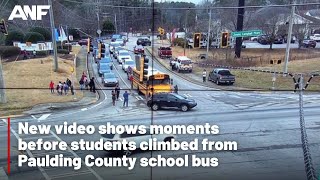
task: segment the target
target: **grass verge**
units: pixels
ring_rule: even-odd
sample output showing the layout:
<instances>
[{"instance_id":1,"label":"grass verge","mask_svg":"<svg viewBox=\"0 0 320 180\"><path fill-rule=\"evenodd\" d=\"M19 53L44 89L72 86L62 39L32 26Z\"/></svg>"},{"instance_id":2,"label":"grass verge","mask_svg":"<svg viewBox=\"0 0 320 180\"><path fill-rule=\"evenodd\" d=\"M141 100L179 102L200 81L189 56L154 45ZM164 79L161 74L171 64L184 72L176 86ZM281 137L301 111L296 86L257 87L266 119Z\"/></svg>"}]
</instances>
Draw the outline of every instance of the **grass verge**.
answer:
<instances>
[{"instance_id":1,"label":"grass verge","mask_svg":"<svg viewBox=\"0 0 320 180\"><path fill-rule=\"evenodd\" d=\"M7 103L5 104L1 104L0 107L1 116L6 116L20 114L24 111L30 109L34 106L39 104L54 103L58 103L77 101L83 97L83 93L80 91L76 91L76 95L72 96L69 90L69 95L65 96L58 96L57 93L51 94L49 89L41 89L44 88L49 88L49 84L51 80L55 82L55 87L59 81L65 82L68 77L73 82L75 88L79 87L77 82L74 77L75 75L71 73L71 67L73 67L73 61L61 59L60 57L58 60L59 64L59 68L57 72L53 72L53 60L51 56L46 58L30 59L24 61L20 61L4 63L3 67L5 83L6 88L19 88L17 89L6 89ZM25 88L32 88L30 89L23 89Z\"/></svg>"}]
</instances>

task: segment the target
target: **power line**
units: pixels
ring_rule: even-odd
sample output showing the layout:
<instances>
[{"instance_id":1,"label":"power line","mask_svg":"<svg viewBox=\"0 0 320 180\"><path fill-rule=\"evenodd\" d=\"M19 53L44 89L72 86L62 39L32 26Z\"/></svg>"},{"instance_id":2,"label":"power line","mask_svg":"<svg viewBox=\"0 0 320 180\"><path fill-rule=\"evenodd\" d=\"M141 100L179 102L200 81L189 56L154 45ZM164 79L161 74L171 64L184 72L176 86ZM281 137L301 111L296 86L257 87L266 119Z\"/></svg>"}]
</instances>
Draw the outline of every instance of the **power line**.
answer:
<instances>
[{"instance_id":1,"label":"power line","mask_svg":"<svg viewBox=\"0 0 320 180\"><path fill-rule=\"evenodd\" d=\"M154 7L154 9L167 10L189 10L187 9L194 10L199 10L218 9L237 9L240 7L236 6L221 6L219 7L208 7L204 8L200 7L194 7L176 8L168 8L158 7ZM301 6L313 6L320 5L320 3L300 3L298 4L293 4L275 5L249 6L243 6L243 8L256 8L275 7L282 7ZM153 9L153 7L149 6L127 6L113 5L101 4L101 6L106 7L116 8L133 9ZM95 3L87 2L80 2L72 0L64 0L67 2L80 4L95 5Z\"/></svg>"}]
</instances>

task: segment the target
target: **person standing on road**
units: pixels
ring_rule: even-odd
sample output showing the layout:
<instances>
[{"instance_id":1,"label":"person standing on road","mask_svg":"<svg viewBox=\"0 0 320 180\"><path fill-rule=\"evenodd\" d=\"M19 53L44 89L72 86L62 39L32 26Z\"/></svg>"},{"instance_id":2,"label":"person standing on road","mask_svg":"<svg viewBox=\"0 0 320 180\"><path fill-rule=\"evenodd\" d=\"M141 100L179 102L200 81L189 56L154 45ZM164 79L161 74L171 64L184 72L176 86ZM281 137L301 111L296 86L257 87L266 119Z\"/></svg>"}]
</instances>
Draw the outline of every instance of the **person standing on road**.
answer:
<instances>
[{"instance_id":1,"label":"person standing on road","mask_svg":"<svg viewBox=\"0 0 320 180\"><path fill-rule=\"evenodd\" d=\"M52 80L49 85L51 93L54 93L54 82Z\"/></svg>"},{"instance_id":2,"label":"person standing on road","mask_svg":"<svg viewBox=\"0 0 320 180\"><path fill-rule=\"evenodd\" d=\"M120 88L118 84L115 89L116 96L116 100L119 100L120 90Z\"/></svg>"},{"instance_id":3,"label":"person standing on road","mask_svg":"<svg viewBox=\"0 0 320 180\"><path fill-rule=\"evenodd\" d=\"M23 60L27 59L27 52L24 48L23 55Z\"/></svg>"},{"instance_id":4,"label":"person standing on road","mask_svg":"<svg viewBox=\"0 0 320 180\"><path fill-rule=\"evenodd\" d=\"M62 84L61 82L60 91L60 95L63 95L64 88L65 82Z\"/></svg>"},{"instance_id":5,"label":"person standing on road","mask_svg":"<svg viewBox=\"0 0 320 180\"><path fill-rule=\"evenodd\" d=\"M95 93L95 86L94 77L92 77L89 83L90 91L91 92Z\"/></svg>"},{"instance_id":6,"label":"person standing on road","mask_svg":"<svg viewBox=\"0 0 320 180\"><path fill-rule=\"evenodd\" d=\"M72 96L73 94L74 96L74 88L72 84L71 84L70 88Z\"/></svg>"},{"instance_id":7,"label":"person standing on road","mask_svg":"<svg viewBox=\"0 0 320 180\"><path fill-rule=\"evenodd\" d=\"M116 94L114 90L113 89L111 94L112 96L112 102L113 106L115 106L116 96Z\"/></svg>"},{"instance_id":8,"label":"person standing on road","mask_svg":"<svg viewBox=\"0 0 320 180\"><path fill-rule=\"evenodd\" d=\"M83 90L84 88L84 82L82 78L81 78L79 82L80 86L80 90Z\"/></svg>"},{"instance_id":9,"label":"person standing on road","mask_svg":"<svg viewBox=\"0 0 320 180\"><path fill-rule=\"evenodd\" d=\"M207 73L205 68L203 71L202 77L203 75L203 82L206 82Z\"/></svg>"},{"instance_id":10,"label":"person standing on road","mask_svg":"<svg viewBox=\"0 0 320 180\"><path fill-rule=\"evenodd\" d=\"M123 105L124 108L125 106L128 107L129 94L126 90L125 93L123 95L124 100Z\"/></svg>"},{"instance_id":11,"label":"person standing on road","mask_svg":"<svg viewBox=\"0 0 320 180\"><path fill-rule=\"evenodd\" d=\"M178 86L176 84L174 87L174 92L178 94Z\"/></svg>"},{"instance_id":12,"label":"person standing on road","mask_svg":"<svg viewBox=\"0 0 320 180\"><path fill-rule=\"evenodd\" d=\"M72 83L70 79L67 78L66 83L69 87L70 87Z\"/></svg>"}]
</instances>

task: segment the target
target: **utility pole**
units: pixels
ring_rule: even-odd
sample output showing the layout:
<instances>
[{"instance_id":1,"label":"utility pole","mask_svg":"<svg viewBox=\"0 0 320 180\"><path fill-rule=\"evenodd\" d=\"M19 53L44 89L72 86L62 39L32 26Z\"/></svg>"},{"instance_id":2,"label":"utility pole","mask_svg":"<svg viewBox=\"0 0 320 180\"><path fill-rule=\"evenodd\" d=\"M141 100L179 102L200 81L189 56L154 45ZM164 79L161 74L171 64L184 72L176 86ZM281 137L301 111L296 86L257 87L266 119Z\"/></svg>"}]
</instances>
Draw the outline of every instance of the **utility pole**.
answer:
<instances>
[{"instance_id":1,"label":"utility pole","mask_svg":"<svg viewBox=\"0 0 320 180\"><path fill-rule=\"evenodd\" d=\"M48 0L48 4L50 7L49 11L50 17L50 23L51 27L52 39L53 48L54 58L54 72L57 72L58 70L58 66L57 49L56 41L55 32L54 21L53 10L52 1L50 0Z\"/></svg>"},{"instance_id":2,"label":"utility pole","mask_svg":"<svg viewBox=\"0 0 320 180\"><path fill-rule=\"evenodd\" d=\"M185 53L186 51L187 39L186 41L187 31L187 24L188 20L189 8L186 12L186 13L185 17L186 15L185 20L185 29L184 44L184 56L187 54Z\"/></svg>"},{"instance_id":3,"label":"utility pole","mask_svg":"<svg viewBox=\"0 0 320 180\"><path fill-rule=\"evenodd\" d=\"M115 27L116 35L118 33L117 26L117 16L115 12L115 18L114 16L115 23Z\"/></svg>"},{"instance_id":4,"label":"utility pole","mask_svg":"<svg viewBox=\"0 0 320 180\"><path fill-rule=\"evenodd\" d=\"M211 20L212 16L211 18L212 14L212 10L210 7L209 18L208 32L207 39L207 46L206 59L208 60L209 51L210 41L211 26Z\"/></svg>"},{"instance_id":5,"label":"utility pole","mask_svg":"<svg viewBox=\"0 0 320 180\"><path fill-rule=\"evenodd\" d=\"M235 30L239 31L242 31L243 29L244 12L245 12L244 8L243 8L245 4L245 0L239 0L238 7L240 8L238 8L237 25L237 29ZM241 57L242 41L242 37L237 37L236 39L235 54L237 58L240 58Z\"/></svg>"},{"instance_id":6,"label":"utility pole","mask_svg":"<svg viewBox=\"0 0 320 180\"><path fill-rule=\"evenodd\" d=\"M96 3L96 8L97 22L98 23L97 26L97 33L99 29L100 31L100 24L99 9L99 0L97 0ZM100 40L101 37L101 33L98 33L99 37Z\"/></svg>"},{"instance_id":7,"label":"utility pole","mask_svg":"<svg viewBox=\"0 0 320 180\"><path fill-rule=\"evenodd\" d=\"M291 11L289 23L289 27L287 39L286 50L285 58L284 69L284 73L287 73L288 71L288 64L290 53L290 47L292 35L293 22L293 18L295 10L295 6L292 5L291 7Z\"/></svg>"},{"instance_id":8,"label":"utility pole","mask_svg":"<svg viewBox=\"0 0 320 180\"><path fill-rule=\"evenodd\" d=\"M7 102L5 92L4 78L3 75L2 63L2 59L0 55L0 103L5 103Z\"/></svg>"}]
</instances>

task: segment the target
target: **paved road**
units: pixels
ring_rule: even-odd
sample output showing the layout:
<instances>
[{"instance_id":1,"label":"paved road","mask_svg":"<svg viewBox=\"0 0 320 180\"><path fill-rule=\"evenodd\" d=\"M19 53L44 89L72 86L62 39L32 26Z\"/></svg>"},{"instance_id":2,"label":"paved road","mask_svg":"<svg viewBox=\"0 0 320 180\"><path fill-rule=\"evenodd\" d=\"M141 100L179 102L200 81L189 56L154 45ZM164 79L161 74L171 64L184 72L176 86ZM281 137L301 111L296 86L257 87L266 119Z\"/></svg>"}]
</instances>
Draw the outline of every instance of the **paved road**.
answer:
<instances>
[{"instance_id":1,"label":"paved road","mask_svg":"<svg viewBox=\"0 0 320 180\"><path fill-rule=\"evenodd\" d=\"M184 113L179 111L165 110L151 112L144 103L144 97L133 91L131 92L129 106L128 108L123 108L121 98L114 107L111 103L110 95L111 89L103 89L105 95L99 103L85 108L57 111L50 114L39 114L27 117L13 118L11 138L12 150L12 170L9 179L106 179L116 180L121 179L202 179L257 179L294 180L306 179L304 170L303 155L301 145L299 123L299 112L297 108L297 94L275 94L251 92L246 93L217 91L209 88L193 84L169 72L154 61L154 67L169 74L180 88L187 90L180 93L196 100L199 104L195 109ZM34 140L41 138L54 141L65 141L70 143L81 138L88 140L96 140L100 138L100 134L86 135L57 135L54 130L47 136L33 135L17 135L17 122L28 122L32 124L45 124L50 125L61 124L65 121L69 123L74 122L81 124L98 126L110 122L114 124L131 124L192 125L209 123L220 125L220 135L177 135L177 140L190 141L196 138L201 140L205 138L212 140L234 140L238 142L238 151L228 152L212 152L200 150L195 152L189 151L166 151L138 152L132 155L138 158L161 155L165 157L184 157L184 155L195 155L199 157L219 157L219 166L215 168L178 168L174 167L152 168L145 168L137 167L130 172L127 168L83 167L78 171L74 171L70 168L41 168L17 167L17 154L22 153L30 156L41 157L47 154L53 155L61 153L65 156L76 157L85 157L88 153L98 157L110 157L109 153L101 151L42 151L20 152L16 150L18 137L22 138L27 141ZM316 168L320 170L320 143L319 136L320 122L319 118L320 114L319 95L309 95L305 97L307 101L305 115L306 124L313 161ZM119 76L120 84L122 91L128 88L128 81L120 65L114 62L116 68L114 72ZM6 142L6 123L4 119L0 123L0 142ZM6 168L6 148L5 144L0 150L0 167ZM136 40L135 38L130 38L127 48L132 49ZM91 63L97 78L101 82L96 73L96 64Z\"/></svg>"}]
</instances>

